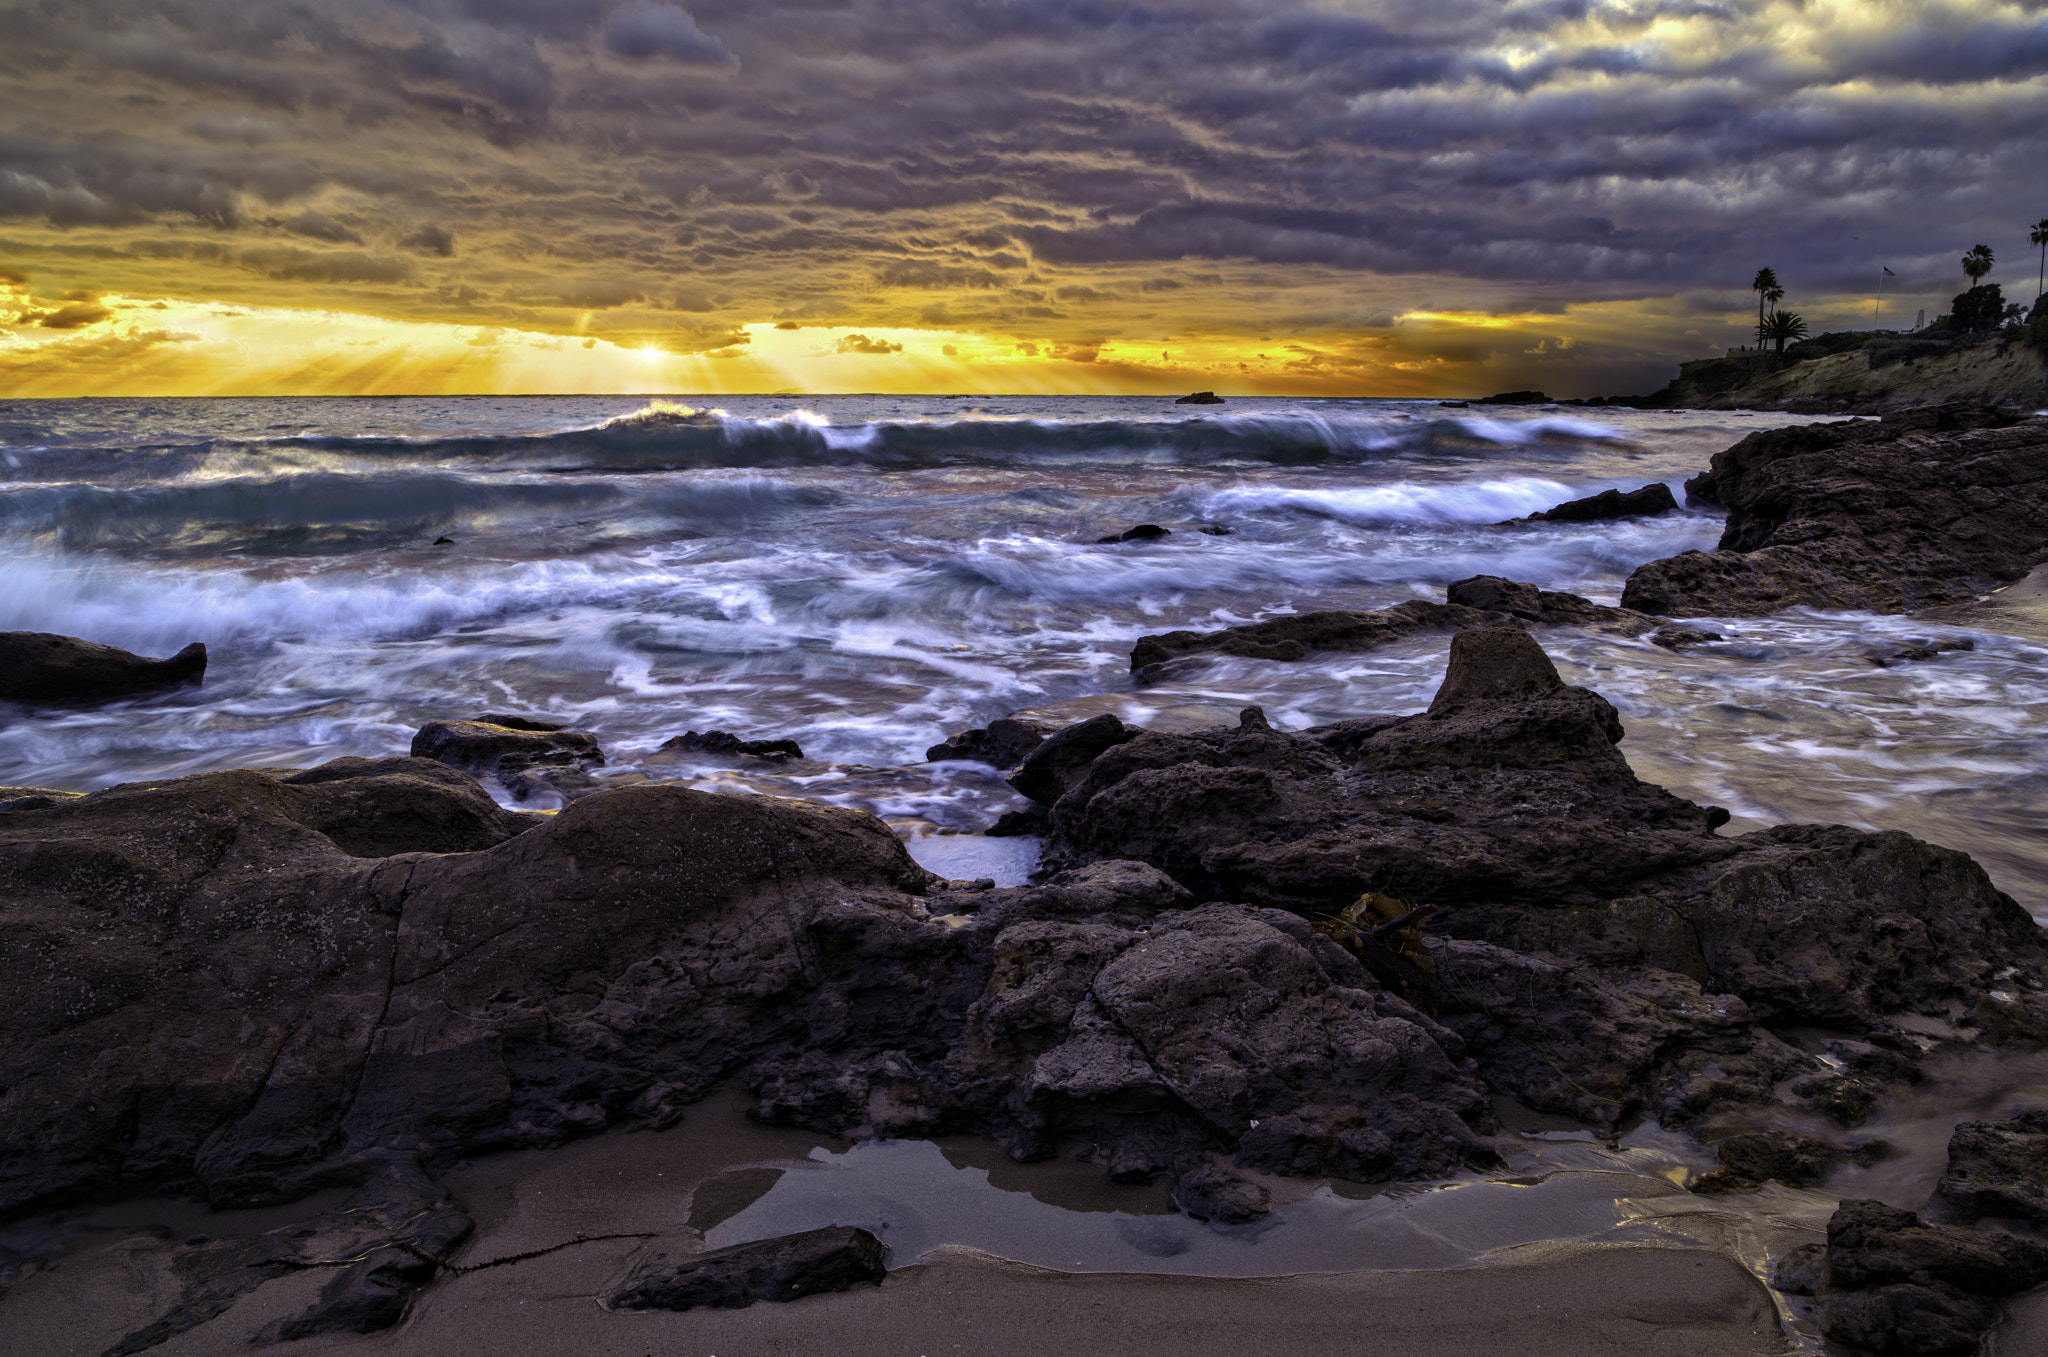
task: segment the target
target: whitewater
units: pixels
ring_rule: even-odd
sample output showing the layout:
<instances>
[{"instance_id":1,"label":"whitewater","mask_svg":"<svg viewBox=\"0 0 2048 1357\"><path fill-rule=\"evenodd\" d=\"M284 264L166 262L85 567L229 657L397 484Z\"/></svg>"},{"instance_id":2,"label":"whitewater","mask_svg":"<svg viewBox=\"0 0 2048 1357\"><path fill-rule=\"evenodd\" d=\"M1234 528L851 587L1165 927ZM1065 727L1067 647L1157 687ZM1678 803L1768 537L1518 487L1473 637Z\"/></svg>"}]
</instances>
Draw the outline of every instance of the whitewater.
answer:
<instances>
[{"instance_id":1,"label":"whitewater","mask_svg":"<svg viewBox=\"0 0 2048 1357\"><path fill-rule=\"evenodd\" d=\"M1198 724L1258 703L1282 729L1425 707L1445 668L1444 637L1295 663L1230 660L1168 685L1134 688L1128 652L1144 633L1220 627L1314 609L1384 607L1486 572L1614 602L1635 565L1717 542L1721 520L1709 510L1591 525L1509 521L1600 489L1682 482L1743 434L1801 418L1736 412L1446 408L1432 402L1260 399L1192 410L1155 397L664 397L0 401L0 629L62 632L158 656L202 640L212 656L204 687L100 712L11 712L0 732L0 784L80 789L236 766L282 767L404 752L423 721L511 710L595 733L610 777L770 792L874 810L936 871L1016 882L1033 868L1036 842L977 833L1018 798L981 765L924 761L944 736L1019 710ZM2038 639L1908 618L1795 610L1769 619L1707 619L1724 640L1674 654L1643 641L1557 629L1541 636L1565 677L1613 700L1630 732L1622 747L1642 777L1736 814L1726 833L1792 820L1898 829L1975 854L2005 890L2048 920L2048 843L2037 826L2048 724L2048 651ZM673 735L710 730L799 741L807 757L787 765L661 749ZM1871 660L1921 638L1971 639L1974 650L1882 668ZM1101 542L1145 522L1170 530L1155 541Z\"/></svg>"}]
</instances>

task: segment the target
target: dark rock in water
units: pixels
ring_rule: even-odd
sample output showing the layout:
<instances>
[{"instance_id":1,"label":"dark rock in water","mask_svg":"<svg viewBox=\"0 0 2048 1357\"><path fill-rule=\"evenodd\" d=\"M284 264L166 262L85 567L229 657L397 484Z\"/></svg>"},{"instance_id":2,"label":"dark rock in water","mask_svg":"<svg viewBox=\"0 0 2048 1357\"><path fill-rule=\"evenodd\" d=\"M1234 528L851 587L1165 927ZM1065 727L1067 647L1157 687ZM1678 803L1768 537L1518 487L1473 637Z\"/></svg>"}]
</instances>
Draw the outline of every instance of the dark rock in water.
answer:
<instances>
[{"instance_id":1,"label":"dark rock in water","mask_svg":"<svg viewBox=\"0 0 2048 1357\"><path fill-rule=\"evenodd\" d=\"M1140 732L1111 714L1105 713L1052 734L1037 744L1008 781L1020 794L1050 807L1085 773L1089 765L1105 750L1136 737Z\"/></svg>"},{"instance_id":2,"label":"dark rock in water","mask_svg":"<svg viewBox=\"0 0 2048 1357\"><path fill-rule=\"evenodd\" d=\"M1679 505L1668 486L1658 481L1629 492L1610 489L1589 497L1565 502L1545 511L1529 514L1525 521L1574 522L1606 521L1630 517L1652 516L1678 511Z\"/></svg>"},{"instance_id":3,"label":"dark rock in water","mask_svg":"<svg viewBox=\"0 0 2048 1357\"><path fill-rule=\"evenodd\" d=\"M207 663L207 649L196 641L167 659L149 659L118 648L62 635L32 632L0 632L0 701L59 707L88 707L202 683Z\"/></svg>"},{"instance_id":4,"label":"dark rock in water","mask_svg":"<svg viewBox=\"0 0 2048 1357\"><path fill-rule=\"evenodd\" d=\"M1670 650L1676 650L1686 646L1723 641L1725 637L1721 633L1695 628L1666 626L1659 629L1649 637L1651 643Z\"/></svg>"},{"instance_id":5,"label":"dark rock in water","mask_svg":"<svg viewBox=\"0 0 2048 1357\"><path fill-rule=\"evenodd\" d=\"M959 733L926 750L926 761L965 760L981 762L999 769L1013 768L1041 744L1049 733L1048 728L1033 722L1005 717L992 722L989 726Z\"/></svg>"},{"instance_id":6,"label":"dark rock in water","mask_svg":"<svg viewBox=\"0 0 2048 1357\"><path fill-rule=\"evenodd\" d=\"M1178 405L1188 404L1203 405L1221 404L1226 403L1224 399L1215 395L1214 391L1198 391L1177 399L1174 403Z\"/></svg>"},{"instance_id":7,"label":"dark rock in water","mask_svg":"<svg viewBox=\"0 0 2048 1357\"><path fill-rule=\"evenodd\" d=\"M660 749L672 751L699 751L717 754L758 757L777 762L804 758L803 751L797 742L789 739L743 740L729 732L719 731L698 732L690 731L664 742Z\"/></svg>"},{"instance_id":8,"label":"dark rock in water","mask_svg":"<svg viewBox=\"0 0 2048 1357\"><path fill-rule=\"evenodd\" d=\"M600 778L581 766L533 768L500 775L500 781L515 801L523 803L538 797L555 796L565 803L606 790L651 781L645 773L623 772Z\"/></svg>"},{"instance_id":9,"label":"dark rock in water","mask_svg":"<svg viewBox=\"0 0 2048 1357\"><path fill-rule=\"evenodd\" d=\"M1139 524L1119 534L1113 534L1098 539L1096 544L1112 544L1131 541L1152 540L1171 535L1170 530L1154 524Z\"/></svg>"},{"instance_id":10,"label":"dark rock in water","mask_svg":"<svg viewBox=\"0 0 2048 1357\"><path fill-rule=\"evenodd\" d=\"M1478 399L1472 404L1487 405L1519 405L1552 403L1542 391L1528 390L1501 393Z\"/></svg>"},{"instance_id":11,"label":"dark rock in water","mask_svg":"<svg viewBox=\"0 0 2048 1357\"><path fill-rule=\"evenodd\" d=\"M1563 682L1545 651L1527 632L1509 627L1488 627L1458 632L1452 639L1447 673L1429 709L1433 715L1474 700L1521 697L1564 687Z\"/></svg>"},{"instance_id":12,"label":"dark rock in water","mask_svg":"<svg viewBox=\"0 0 2048 1357\"><path fill-rule=\"evenodd\" d=\"M1028 809L1005 811L983 832L986 837L1011 837L1041 835L1048 829L1048 822L1045 807L1034 806Z\"/></svg>"},{"instance_id":13,"label":"dark rock in water","mask_svg":"<svg viewBox=\"0 0 2048 1357\"><path fill-rule=\"evenodd\" d=\"M1680 617L1758 615L1794 606L1902 612L1974 598L2017 580L2048 557L2048 422L1983 407L1952 406L1902 412L1877 421L1861 420L1758 431L1713 457L1710 471L1686 483L1689 501L1725 505L1730 515L1716 551L1688 552L1644 565L1631 574L1621 602L1647 612Z\"/></svg>"},{"instance_id":14,"label":"dark rock in water","mask_svg":"<svg viewBox=\"0 0 2048 1357\"><path fill-rule=\"evenodd\" d=\"M1225 525L1215 524L1201 525L1197 530L1202 534L1214 536L1225 536L1232 535L1233 529Z\"/></svg>"},{"instance_id":15,"label":"dark rock in water","mask_svg":"<svg viewBox=\"0 0 2048 1357\"><path fill-rule=\"evenodd\" d=\"M476 722L503 727L514 730L533 732L558 732L567 728L564 723L547 721L525 716L502 713L487 713L471 719Z\"/></svg>"},{"instance_id":16,"label":"dark rock in water","mask_svg":"<svg viewBox=\"0 0 2048 1357\"><path fill-rule=\"evenodd\" d=\"M1882 668L1887 668L1898 662L1916 662L1934 658L1943 653L1974 651L1974 641L1968 638L1962 638L1912 644L1888 654L1867 656L1873 665Z\"/></svg>"},{"instance_id":17,"label":"dark rock in water","mask_svg":"<svg viewBox=\"0 0 2048 1357\"><path fill-rule=\"evenodd\" d=\"M2030 1289L2048 1276L2048 1246L2006 1234L1941 1229L1925 1225L1916 1214L1866 1200L1844 1200L1829 1221L1826 1246L1804 1246L1779 1262L1773 1278L1782 1290L1815 1297L1815 1315L1822 1333L1835 1342L1874 1353L1959 1355L1976 1352L1984 1333L2001 1318L1997 1298Z\"/></svg>"},{"instance_id":18,"label":"dark rock in water","mask_svg":"<svg viewBox=\"0 0 2048 1357\"><path fill-rule=\"evenodd\" d=\"M478 721L437 721L424 724L415 735L410 751L414 757L435 760L455 768L487 774L500 774L541 767L600 766L606 760L594 737L584 732L526 730Z\"/></svg>"},{"instance_id":19,"label":"dark rock in water","mask_svg":"<svg viewBox=\"0 0 2048 1357\"><path fill-rule=\"evenodd\" d=\"M1973 1217L1987 1216L2022 1219L2038 1226L2048 1226L2048 1110L2034 1110L2001 1122L1966 1122L1957 1126L1949 1142L1947 1166L1936 1192L1950 1206Z\"/></svg>"},{"instance_id":20,"label":"dark rock in water","mask_svg":"<svg viewBox=\"0 0 2048 1357\"><path fill-rule=\"evenodd\" d=\"M1438 403L1441 408L1454 408L1459 409L1470 408L1472 402L1466 401L1440 401Z\"/></svg>"},{"instance_id":21,"label":"dark rock in water","mask_svg":"<svg viewBox=\"0 0 2048 1357\"><path fill-rule=\"evenodd\" d=\"M1849 1159L1847 1154L1810 1135L1768 1131L1730 1135L1717 1142L1718 1168L1691 1184L1690 1191L1705 1194L1750 1190L1772 1181L1802 1188L1818 1182L1829 1172Z\"/></svg>"},{"instance_id":22,"label":"dark rock in water","mask_svg":"<svg viewBox=\"0 0 2048 1357\"><path fill-rule=\"evenodd\" d=\"M625 1281L603 1298L612 1311L683 1310L700 1307L743 1308L757 1301L790 1301L814 1294L845 1291L864 1284L880 1285L885 1275L886 1248L875 1235L859 1227L832 1226L787 1236L745 1243L704 1253L675 1256L656 1251L639 1263Z\"/></svg>"},{"instance_id":23,"label":"dark rock in water","mask_svg":"<svg viewBox=\"0 0 2048 1357\"><path fill-rule=\"evenodd\" d=\"M1225 1157L1213 1154L1203 1156L1191 1167L1178 1175L1172 1198L1183 1212L1195 1219L1231 1225L1248 1223L1271 1213L1271 1193L1267 1188L1238 1169Z\"/></svg>"},{"instance_id":24,"label":"dark rock in water","mask_svg":"<svg viewBox=\"0 0 2048 1357\"><path fill-rule=\"evenodd\" d=\"M1330 610L1301 614L1205 633L1182 631L1140 637L1132 652L1131 667L1141 685L1176 677L1208 656L1233 656L1263 660L1296 661L1317 653L1369 651L1416 634L1525 622L1553 625L1576 625L1623 636L1640 635L1658 626L1661 619L1625 609L1600 606L1576 595L1547 591L1496 576L1477 576L1450 586L1446 604L1415 600L1375 611Z\"/></svg>"},{"instance_id":25,"label":"dark rock in water","mask_svg":"<svg viewBox=\"0 0 2048 1357\"><path fill-rule=\"evenodd\" d=\"M453 539L445 536L436 539L431 545L437 546L454 545Z\"/></svg>"},{"instance_id":26,"label":"dark rock in water","mask_svg":"<svg viewBox=\"0 0 2048 1357\"><path fill-rule=\"evenodd\" d=\"M1850 1077L1805 1078L1794 1084L1791 1091L1838 1124L1847 1127L1854 1127L1868 1120L1875 1110L1880 1098L1880 1089L1874 1082Z\"/></svg>"}]
</instances>

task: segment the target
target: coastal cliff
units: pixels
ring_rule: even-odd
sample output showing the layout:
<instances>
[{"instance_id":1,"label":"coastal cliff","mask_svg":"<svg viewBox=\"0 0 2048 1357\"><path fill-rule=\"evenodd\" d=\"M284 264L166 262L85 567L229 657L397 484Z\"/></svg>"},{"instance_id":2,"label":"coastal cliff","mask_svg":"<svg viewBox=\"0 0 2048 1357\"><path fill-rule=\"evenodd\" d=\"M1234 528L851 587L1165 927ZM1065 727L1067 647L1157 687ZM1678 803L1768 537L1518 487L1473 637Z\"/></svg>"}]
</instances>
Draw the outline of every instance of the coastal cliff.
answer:
<instances>
[{"instance_id":1,"label":"coastal cliff","mask_svg":"<svg viewBox=\"0 0 2048 1357\"><path fill-rule=\"evenodd\" d=\"M1793 346L1779 363L1775 355L1735 356L1684 363L1674 381L1653 396L1623 403L1662 408L1779 410L1791 413L1879 414L1897 409L1962 401L2032 407L2048 401L2048 355L2026 339L2003 334L1967 344L1880 334L1865 336L1821 336L1821 340L1854 340L1856 346L1833 352L1821 341Z\"/></svg>"}]
</instances>

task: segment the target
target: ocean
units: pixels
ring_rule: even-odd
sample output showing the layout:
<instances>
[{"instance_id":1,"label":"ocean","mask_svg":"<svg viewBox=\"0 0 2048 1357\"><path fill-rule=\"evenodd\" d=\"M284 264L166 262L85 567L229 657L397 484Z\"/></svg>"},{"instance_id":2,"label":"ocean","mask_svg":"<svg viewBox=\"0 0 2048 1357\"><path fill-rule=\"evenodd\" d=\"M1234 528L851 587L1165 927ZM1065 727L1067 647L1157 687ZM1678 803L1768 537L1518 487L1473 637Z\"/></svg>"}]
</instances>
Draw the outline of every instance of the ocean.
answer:
<instances>
[{"instance_id":1,"label":"ocean","mask_svg":"<svg viewBox=\"0 0 2048 1357\"><path fill-rule=\"evenodd\" d=\"M1446 637L1425 635L1377 652L1288 663L1230 660L1158 688L1134 688L1127 656L1140 634L1219 627L1318 608L1381 608L1489 572L1614 603L1635 565L1718 540L1713 511L1587 525L1507 521L1603 488L1681 482L1748 431L1803 420L1777 414L1475 407L1378 400L1235 399L1213 408L1142 397L681 396L0 401L0 629L63 632L157 656L203 640L212 657L204 687L97 712L12 712L0 733L0 783L79 789L235 766L301 766L344 755L402 754L422 722L506 710L565 722L599 737L609 777L670 779L862 807L886 818L925 864L948 875L1020 882L1035 864L1036 840L983 838L977 831L1021 801L985 766L923 760L942 737L1021 709L1114 710L1139 721L1223 719L1255 703L1282 729L1425 707L1445 668ZM1707 619L1724 641L1683 650L1561 629L1540 636L1566 678L1608 696L1630 731L1622 748L1643 777L1735 813L1727 833L1790 820L1900 829L1971 853L2038 918L2048 920L2048 841L2040 811L2048 749L2048 646L1953 622L1800 609L1766 619ZM661 749L673 735L711 730L799 741L807 757L786 764ZM1975 649L1882 668L1872 660L1924 638L1971 639ZM1170 530L1151 541L1100 542L1144 522Z\"/></svg>"}]
</instances>

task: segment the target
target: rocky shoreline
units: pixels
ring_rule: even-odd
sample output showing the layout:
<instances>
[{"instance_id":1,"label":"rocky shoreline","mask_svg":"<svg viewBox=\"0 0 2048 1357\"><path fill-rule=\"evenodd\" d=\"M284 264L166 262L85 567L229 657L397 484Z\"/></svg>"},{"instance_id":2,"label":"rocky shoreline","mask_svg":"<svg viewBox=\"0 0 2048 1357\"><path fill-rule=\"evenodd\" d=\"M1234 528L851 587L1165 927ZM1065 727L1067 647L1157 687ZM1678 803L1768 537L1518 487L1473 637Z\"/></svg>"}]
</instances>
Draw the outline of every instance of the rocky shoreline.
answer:
<instances>
[{"instance_id":1,"label":"rocky shoreline","mask_svg":"<svg viewBox=\"0 0 2048 1357\"><path fill-rule=\"evenodd\" d=\"M440 1175L479 1154L556 1146L616 1126L672 1127L715 1088L745 1087L757 1120L859 1139L974 1133L1028 1162L1066 1147L1121 1182L1170 1181L1184 1212L1220 1222L1257 1220L1274 1174L1367 1182L1446 1177L1489 1164L1499 1100L1608 1134L1646 1115L1722 1146L1722 1183L1806 1182L1830 1164L1885 1153L1854 1130L1939 1052L2048 1047L2048 949L2041 930L1967 855L1898 833L1793 824L1726 838L1727 814L1641 781L1621 754L1622 720L1596 691L1565 685L1531 629L1570 625L1682 646L1703 633L1671 621L1797 605L1905 610L1982 594L2040 564L2048 425L1992 410L1758 433L1720 455L1688 492L1730 510L1721 549L1643 566L1618 608L1488 575L1454 584L1447 600L1141 638L1130 663L1143 684L1229 656L1286 661L1437 631L1448 637L1450 669L1429 710L1283 733L1250 707L1232 728L1148 732L1106 714L1062 728L1002 721L930 751L1008 766L1045 846L1037 884L1009 888L936 878L873 815L777 798L590 779L605 758L594 736L500 713L423 727L412 756L191 775L77 795L14 787L0 807L0 1218L141 1190L187 1192L226 1209L285 1204L339 1188L348 1198L268 1235L161 1244L175 1295L109 1352L143 1352L212 1319L287 1272L332 1274L303 1310L264 1331L271 1342L394 1324L471 1229ZM1964 1229L1973 1216L2048 1227L2048 1128L2026 1118L1958 1133L1939 1204L1946 1227L1848 1202L1821 1253L1781 1263L1784 1291L1811 1293L1829 1336L1883 1351L1966 1352L1998 1317L1996 1300L2048 1276L2048 1255L2022 1233ZM712 1282L644 1262L636 1298L717 1293L757 1262L718 1260ZM472 773L566 789L559 815L504 810ZM836 1239L829 1267L871 1278L874 1249ZM733 757L801 758L794 746L729 738ZM1754 1140L1818 1120L1832 1128L1811 1145Z\"/></svg>"}]
</instances>

